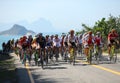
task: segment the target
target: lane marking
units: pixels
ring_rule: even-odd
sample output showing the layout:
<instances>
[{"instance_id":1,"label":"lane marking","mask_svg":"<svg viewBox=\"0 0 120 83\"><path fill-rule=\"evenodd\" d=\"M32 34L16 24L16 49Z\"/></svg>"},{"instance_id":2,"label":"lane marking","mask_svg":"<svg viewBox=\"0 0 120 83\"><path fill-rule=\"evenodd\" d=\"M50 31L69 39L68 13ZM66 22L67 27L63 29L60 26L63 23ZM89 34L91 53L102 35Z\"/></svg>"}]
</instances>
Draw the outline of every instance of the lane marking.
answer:
<instances>
[{"instance_id":1,"label":"lane marking","mask_svg":"<svg viewBox=\"0 0 120 83\"><path fill-rule=\"evenodd\" d=\"M27 62L25 67L27 70L30 80L31 83L35 83L35 82L29 69L29 66Z\"/></svg>"},{"instance_id":2,"label":"lane marking","mask_svg":"<svg viewBox=\"0 0 120 83\"><path fill-rule=\"evenodd\" d=\"M117 75L120 75L120 72L107 68L101 66L95 65L91 65L94 67L107 71Z\"/></svg>"},{"instance_id":3,"label":"lane marking","mask_svg":"<svg viewBox=\"0 0 120 83\"><path fill-rule=\"evenodd\" d=\"M101 66L95 65L90 65L92 66L99 69L104 70L108 72L110 72L117 75L120 75L120 72L107 68ZM81 60L75 60L78 62L82 62L84 64L90 64L87 62L85 62Z\"/></svg>"}]
</instances>

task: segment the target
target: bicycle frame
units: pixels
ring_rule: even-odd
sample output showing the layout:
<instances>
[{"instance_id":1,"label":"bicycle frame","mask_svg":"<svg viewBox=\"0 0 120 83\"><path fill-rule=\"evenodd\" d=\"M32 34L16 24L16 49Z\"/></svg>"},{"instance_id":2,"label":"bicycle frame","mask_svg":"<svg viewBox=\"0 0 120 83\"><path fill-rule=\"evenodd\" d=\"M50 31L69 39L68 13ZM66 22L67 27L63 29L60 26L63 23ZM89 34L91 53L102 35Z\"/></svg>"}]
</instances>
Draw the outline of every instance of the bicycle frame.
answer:
<instances>
[{"instance_id":1,"label":"bicycle frame","mask_svg":"<svg viewBox=\"0 0 120 83\"><path fill-rule=\"evenodd\" d=\"M115 44L112 44L110 54L110 61L113 61L115 64L117 59L117 54L116 50L118 49L115 48Z\"/></svg>"},{"instance_id":2,"label":"bicycle frame","mask_svg":"<svg viewBox=\"0 0 120 83\"><path fill-rule=\"evenodd\" d=\"M74 66L75 64L75 56L76 58L75 51L75 47L72 47L70 50L70 64L72 61Z\"/></svg>"},{"instance_id":3,"label":"bicycle frame","mask_svg":"<svg viewBox=\"0 0 120 83\"><path fill-rule=\"evenodd\" d=\"M88 63L92 64L92 51L93 45L90 45L89 48L88 59Z\"/></svg>"},{"instance_id":4,"label":"bicycle frame","mask_svg":"<svg viewBox=\"0 0 120 83\"><path fill-rule=\"evenodd\" d=\"M99 61L101 57L102 51L101 47L97 45L98 46L95 46L96 51L95 56L97 62L99 65Z\"/></svg>"},{"instance_id":5,"label":"bicycle frame","mask_svg":"<svg viewBox=\"0 0 120 83\"><path fill-rule=\"evenodd\" d=\"M41 64L42 69L44 69L44 49L40 48L40 54L39 52L40 61L38 63L38 67L40 62Z\"/></svg>"}]
</instances>

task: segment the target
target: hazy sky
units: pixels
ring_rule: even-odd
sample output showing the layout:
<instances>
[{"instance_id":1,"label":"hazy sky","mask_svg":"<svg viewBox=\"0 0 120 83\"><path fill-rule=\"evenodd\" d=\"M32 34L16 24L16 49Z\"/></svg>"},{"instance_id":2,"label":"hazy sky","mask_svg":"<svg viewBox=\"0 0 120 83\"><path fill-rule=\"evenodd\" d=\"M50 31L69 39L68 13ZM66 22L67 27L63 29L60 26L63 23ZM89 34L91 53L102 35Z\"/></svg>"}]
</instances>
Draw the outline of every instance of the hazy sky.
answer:
<instances>
[{"instance_id":1,"label":"hazy sky","mask_svg":"<svg viewBox=\"0 0 120 83\"><path fill-rule=\"evenodd\" d=\"M43 20L49 21L50 25L56 29L56 30L63 31L67 31L73 28L74 29L78 30L82 28L81 25L83 23L84 23L90 26L94 25L95 21L99 20L103 17L108 18L110 14L114 16L119 16L120 14L120 0L0 0L0 24L7 24L19 22L25 22L31 24L32 24L36 21L40 19L45 19ZM37 31L39 28L37 27L33 29L32 27L26 27L29 29L33 30L37 32ZM7 27L5 28L1 28L1 30L0 31L8 29ZM52 30L49 27L48 30L46 28L46 31L50 31Z\"/></svg>"}]
</instances>

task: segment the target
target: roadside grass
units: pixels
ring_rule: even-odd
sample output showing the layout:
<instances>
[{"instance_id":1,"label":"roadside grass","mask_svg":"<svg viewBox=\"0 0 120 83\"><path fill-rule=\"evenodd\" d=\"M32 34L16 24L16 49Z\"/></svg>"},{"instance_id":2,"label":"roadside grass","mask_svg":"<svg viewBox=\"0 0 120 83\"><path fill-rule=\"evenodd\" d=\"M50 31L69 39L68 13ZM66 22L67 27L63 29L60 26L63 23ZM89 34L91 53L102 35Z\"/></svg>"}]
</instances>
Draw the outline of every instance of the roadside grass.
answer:
<instances>
[{"instance_id":1,"label":"roadside grass","mask_svg":"<svg viewBox=\"0 0 120 83\"><path fill-rule=\"evenodd\" d=\"M16 68L14 64L14 58L10 56L8 55L10 54L0 54L0 83L17 83L17 79L16 76L17 78L16 73Z\"/></svg>"}]
</instances>

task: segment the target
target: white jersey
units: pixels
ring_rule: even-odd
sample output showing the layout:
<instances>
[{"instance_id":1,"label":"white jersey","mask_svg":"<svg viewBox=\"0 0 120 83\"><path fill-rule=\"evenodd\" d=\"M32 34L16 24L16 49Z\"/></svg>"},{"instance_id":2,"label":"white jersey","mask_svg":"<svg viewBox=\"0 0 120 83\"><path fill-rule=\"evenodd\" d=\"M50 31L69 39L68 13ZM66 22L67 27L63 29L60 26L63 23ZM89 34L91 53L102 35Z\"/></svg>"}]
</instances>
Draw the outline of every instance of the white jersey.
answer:
<instances>
[{"instance_id":1,"label":"white jersey","mask_svg":"<svg viewBox=\"0 0 120 83\"><path fill-rule=\"evenodd\" d=\"M61 46L60 41L61 43L61 39L57 38L58 39L54 38L53 41L53 46L58 47L59 47Z\"/></svg>"},{"instance_id":2,"label":"white jersey","mask_svg":"<svg viewBox=\"0 0 120 83\"><path fill-rule=\"evenodd\" d=\"M46 41L46 43L50 43L51 41L51 39L49 37Z\"/></svg>"},{"instance_id":3,"label":"white jersey","mask_svg":"<svg viewBox=\"0 0 120 83\"><path fill-rule=\"evenodd\" d=\"M64 41L64 42L68 42L68 36L65 36Z\"/></svg>"},{"instance_id":4,"label":"white jersey","mask_svg":"<svg viewBox=\"0 0 120 83\"><path fill-rule=\"evenodd\" d=\"M82 38L79 37L78 39L78 43L81 44L82 44Z\"/></svg>"},{"instance_id":5,"label":"white jersey","mask_svg":"<svg viewBox=\"0 0 120 83\"><path fill-rule=\"evenodd\" d=\"M71 37L69 34L68 38L68 42L76 42L76 37L75 36Z\"/></svg>"}]
</instances>

